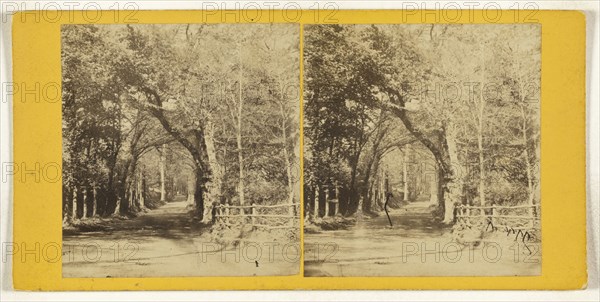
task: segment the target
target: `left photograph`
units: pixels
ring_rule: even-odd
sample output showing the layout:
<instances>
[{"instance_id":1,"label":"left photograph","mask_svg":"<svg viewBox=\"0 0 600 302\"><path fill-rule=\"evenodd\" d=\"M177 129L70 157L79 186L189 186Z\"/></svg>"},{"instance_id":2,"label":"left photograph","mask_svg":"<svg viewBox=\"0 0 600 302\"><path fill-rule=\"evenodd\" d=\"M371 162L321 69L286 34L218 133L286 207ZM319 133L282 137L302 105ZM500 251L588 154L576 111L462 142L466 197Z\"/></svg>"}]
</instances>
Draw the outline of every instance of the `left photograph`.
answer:
<instances>
[{"instance_id":1,"label":"left photograph","mask_svg":"<svg viewBox=\"0 0 600 302\"><path fill-rule=\"evenodd\" d=\"M63 175L62 205L63 246L62 277L90 277L94 278L184 276L275 276L300 274L300 204L299 113L300 97L299 54L300 26L295 24L151 24L147 25L63 25L61 30Z\"/></svg>"}]
</instances>

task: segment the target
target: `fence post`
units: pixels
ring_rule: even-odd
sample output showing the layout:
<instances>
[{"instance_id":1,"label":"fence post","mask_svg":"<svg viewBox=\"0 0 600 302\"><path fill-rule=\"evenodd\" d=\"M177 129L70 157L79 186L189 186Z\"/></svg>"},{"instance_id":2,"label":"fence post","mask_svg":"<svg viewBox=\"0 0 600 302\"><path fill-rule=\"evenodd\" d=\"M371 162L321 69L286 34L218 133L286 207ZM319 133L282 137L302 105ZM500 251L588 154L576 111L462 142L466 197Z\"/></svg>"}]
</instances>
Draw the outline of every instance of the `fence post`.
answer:
<instances>
[{"instance_id":1,"label":"fence post","mask_svg":"<svg viewBox=\"0 0 600 302\"><path fill-rule=\"evenodd\" d=\"M496 205L494 204L492 204L490 221L494 226L496 225L495 220L496 219L494 219L497 214Z\"/></svg>"},{"instance_id":2,"label":"fence post","mask_svg":"<svg viewBox=\"0 0 600 302\"><path fill-rule=\"evenodd\" d=\"M253 229L256 223L255 217L256 213L256 208L254 202L252 202L251 207L251 224L253 227Z\"/></svg>"}]
</instances>

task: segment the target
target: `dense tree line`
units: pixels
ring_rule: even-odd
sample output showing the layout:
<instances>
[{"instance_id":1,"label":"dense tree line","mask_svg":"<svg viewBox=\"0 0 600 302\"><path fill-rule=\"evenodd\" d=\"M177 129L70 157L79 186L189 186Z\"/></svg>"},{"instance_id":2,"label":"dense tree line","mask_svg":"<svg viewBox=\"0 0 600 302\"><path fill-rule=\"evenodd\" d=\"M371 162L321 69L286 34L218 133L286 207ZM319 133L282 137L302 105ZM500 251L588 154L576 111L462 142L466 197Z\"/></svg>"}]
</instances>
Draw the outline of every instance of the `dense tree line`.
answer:
<instances>
[{"instance_id":1,"label":"dense tree line","mask_svg":"<svg viewBox=\"0 0 600 302\"><path fill-rule=\"evenodd\" d=\"M293 25L182 25L150 25L106 26L87 25L65 26L62 32L63 112L63 201L65 222L87 217L132 214L179 194L186 194L198 218L209 221L211 208L215 203L261 203L266 204L290 202L298 198L298 168L299 28Z\"/></svg>"},{"instance_id":2,"label":"dense tree line","mask_svg":"<svg viewBox=\"0 0 600 302\"><path fill-rule=\"evenodd\" d=\"M305 117L305 204L329 191L332 185L340 187L337 200L341 214L352 215L360 208L365 211L376 211L376 200L383 198L386 174L403 172L386 169L391 159L384 160L389 152L400 152L408 160L432 164L436 184L429 190L439 205L439 218L451 222L455 204L465 203L485 205L539 202L539 172L536 165L539 161L539 112L540 46L539 28L535 26L500 25L313 25L305 28L305 77L304 81ZM404 183L412 182L404 175Z\"/></svg>"}]
</instances>

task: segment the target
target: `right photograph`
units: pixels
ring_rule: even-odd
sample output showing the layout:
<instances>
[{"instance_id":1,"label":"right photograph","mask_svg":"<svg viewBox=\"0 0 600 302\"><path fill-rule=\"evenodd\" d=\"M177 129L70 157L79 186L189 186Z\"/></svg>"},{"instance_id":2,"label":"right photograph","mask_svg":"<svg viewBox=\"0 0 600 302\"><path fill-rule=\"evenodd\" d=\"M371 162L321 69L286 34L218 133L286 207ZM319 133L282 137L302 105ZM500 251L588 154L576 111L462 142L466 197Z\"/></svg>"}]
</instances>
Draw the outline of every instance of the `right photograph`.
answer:
<instances>
[{"instance_id":1,"label":"right photograph","mask_svg":"<svg viewBox=\"0 0 600 302\"><path fill-rule=\"evenodd\" d=\"M310 277L377 276L532 276L541 274L540 121L541 26L537 24L477 24L337 25L305 25L304 30L303 61L304 177L304 275Z\"/></svg>"}]
</instances>

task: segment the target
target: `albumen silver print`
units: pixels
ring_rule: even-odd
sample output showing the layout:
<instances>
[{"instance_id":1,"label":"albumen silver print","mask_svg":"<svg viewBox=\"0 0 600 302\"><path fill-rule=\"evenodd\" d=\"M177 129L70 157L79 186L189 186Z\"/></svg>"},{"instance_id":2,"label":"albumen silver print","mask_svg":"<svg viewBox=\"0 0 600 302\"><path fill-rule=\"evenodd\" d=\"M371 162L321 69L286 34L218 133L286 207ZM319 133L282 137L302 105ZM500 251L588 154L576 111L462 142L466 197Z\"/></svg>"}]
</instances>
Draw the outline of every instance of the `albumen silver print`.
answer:
<instances>
[{"instance_id":1,"label":"albumen silver print","mask_svg":"<svg viewBox=\"0 0 600 302\"><path fill-rule=\"evenodd\" d=\"M300 268L300 162L299 157L300 59L300 27L296 24L150 24L146 25L63 25L62 30L63 209L63 277L84 277L253 276L298 275Z\"/></svg>"},{"instance_id":2,"label":"albumen silver print","mask_svg":"<svg viewBox=\"0 0 600 302\"><path fill-rule=\"evenodd\" d=\"M458 25L454 24L382 25L306 25L304 29L304 234L304 275L310 277L383 276L526 276L541 274L540 173L540 25L535 24Z\"/></svg>"}]
</instances>

